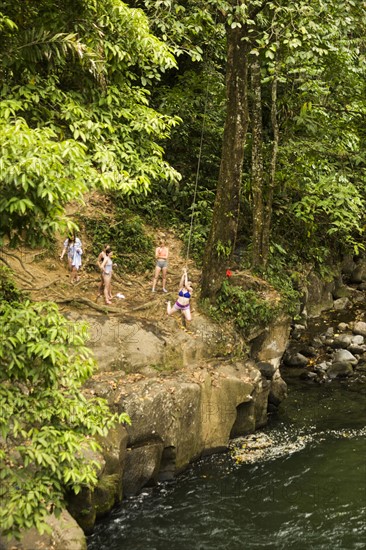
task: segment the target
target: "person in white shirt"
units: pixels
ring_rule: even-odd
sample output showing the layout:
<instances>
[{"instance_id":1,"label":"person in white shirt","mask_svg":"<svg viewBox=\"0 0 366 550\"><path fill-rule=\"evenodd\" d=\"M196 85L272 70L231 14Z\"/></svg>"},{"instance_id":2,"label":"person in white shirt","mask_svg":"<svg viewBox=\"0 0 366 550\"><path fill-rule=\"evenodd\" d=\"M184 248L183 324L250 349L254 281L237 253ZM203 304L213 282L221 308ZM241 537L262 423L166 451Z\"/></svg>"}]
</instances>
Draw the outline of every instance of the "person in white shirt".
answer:
<instances>
[{"instance_id":1,"label":"person in white shirt","mask_svg":"<svg viewBox=\"0 0 366 550\"><path fill-rule=\"evenodd\" d=\"M60 260L62 260L67 251L68 264L70 272L70 276L72 284L80 280L79 274L79 270L82 264L82 244L80 239L73 234L64 241L63 246L63 250L60 256Z\"/></svg>"}]
</instances>

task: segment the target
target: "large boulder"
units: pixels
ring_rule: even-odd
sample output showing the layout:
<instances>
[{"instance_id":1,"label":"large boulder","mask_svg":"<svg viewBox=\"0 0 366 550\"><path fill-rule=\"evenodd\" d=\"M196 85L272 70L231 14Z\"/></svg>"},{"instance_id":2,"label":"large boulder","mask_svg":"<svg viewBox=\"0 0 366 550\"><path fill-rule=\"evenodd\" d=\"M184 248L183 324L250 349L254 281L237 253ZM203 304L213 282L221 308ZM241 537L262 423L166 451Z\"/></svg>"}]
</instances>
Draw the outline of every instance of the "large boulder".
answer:
<instances>
[{"instance_id":1,"label":"large boulder","mask_svg":"<svg viewBox=\"0 0 366 550\"><path fill-rule=\"evenodd\" d=\"M142 487L151 484L155 484L157 480L161 463L163 448L163 442L153 440L137 446L128 448L124 472L123 488L125 496L135 495Z\"/></svg>"},{"instance_id":2,"label":"large boulder","mask_svg":"<svg viewBox=\"0 0 366 550\"><path fill-rule=\"evenodd\" d=\"M352 326L352 330L354 334L359 335L366 337L366 322L360 321L356 321Z\"/></svg>"},{"instance_id":3,"label":"large boulder","mask_svg":"<svg viewBox=\"0 0 366 550\"><path fill-rule=\"evenodd\" d=\"M12 539L8 541L0 537L0 550L63 550L86 550L87 546L85 536L82 529L65 509L57 519L55 515L48 516L47 522L51 529L51 534L45 533L42 535L34 528L24 532L20 540Z\"/></svg>"},{"instance_id":4,"label":"large boulder","mask_svg":"<svg viewBox=\"0 0 366 550\"><path fill-rule=\"evenodd\" d=\"M351 365L355 365L358 363L358 359L350 352L349 351L344 349L341 349L336 351L333 358L333 362L341 363L340 362L346 363L350 363Z\"/></svg>"},{"instance_id":5,"label":"large boulder","mask_svg":"<svg viewBox=\"0 0 366 550\"><path fill-rule=\"evenodd\" d=\"M327 371L327 375L331 378L335 378L339 377L339 378L351 376L353 373L353 368L351 363L350 362L340 361L334 361L330 366Z\"/></svg>"},{"instance_id":6,"label":"large boulder","mask_svg":"<svg viewBox=\"0 0 366 550\"><path fill-rule=\"evenodd\" d=\"M333 308L333 294L335 287L335 282L332 280L326 283L318 276L312 272L308 276L307 281L308 297L306 306L308 317L318 317L321 313L321 312Z\"/></svg>"},{"instance_id":7,"label":"large boulder","mask_svg":"<svg viewBox=\"0 0 366 550\"><path fill-rule=\"evenodd\" d=\"M270 384L262 375L253 361L219 362L190 367L172 375L153 376L133 375L114 377L112 385L108 375L99 374L88 386L88 391L106 397L114 409L128 413L131 419L131 426L125 427L128 438L127 449L117 450L119 438L112 448L116 449L116 456L112 462L115 467L109 467L108 475L112 476L119 468L123 469L123 494L134 494L147 484L155 483L157 479L165 479L177 474L193 460L203 455L227 448L231 437L252 431L266 423ZM124 467L120 465L119 453L125 457ZM102 504L107 500L102 490ZM105 510L103 505L98 512L103 514Z\"/></svg>"}]
</instances>

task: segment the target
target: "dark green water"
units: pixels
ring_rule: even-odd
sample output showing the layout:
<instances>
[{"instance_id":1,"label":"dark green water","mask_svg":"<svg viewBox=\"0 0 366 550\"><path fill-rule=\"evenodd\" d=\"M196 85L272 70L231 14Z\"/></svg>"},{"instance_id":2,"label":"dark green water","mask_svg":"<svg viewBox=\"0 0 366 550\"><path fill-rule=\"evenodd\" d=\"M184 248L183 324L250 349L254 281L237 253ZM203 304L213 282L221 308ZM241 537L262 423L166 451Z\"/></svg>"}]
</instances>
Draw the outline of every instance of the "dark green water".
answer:
<instances>
[{"instance_id":1,"label":"dark green water","mask_svg":"<svg viewBox=\"0 0 366 550\"><path fill-rule=\"evenodd\" d=\"M274 441L275 456L252 464L236 464L229 453L212 457L198 463L172 483L145 490L137 497L124 501L123 506L97 525L94 533L88 540L88 550L186 550L227 549L234 550L263 548L308 550L317 549L366 549L366 389L356 383L333 382L322 386L300 382L294 377L289 386L289 398L282 404L278 415L272 419L266 432ZM284 375L296 375L294 370Z\"/></svg>"}]
</instances>

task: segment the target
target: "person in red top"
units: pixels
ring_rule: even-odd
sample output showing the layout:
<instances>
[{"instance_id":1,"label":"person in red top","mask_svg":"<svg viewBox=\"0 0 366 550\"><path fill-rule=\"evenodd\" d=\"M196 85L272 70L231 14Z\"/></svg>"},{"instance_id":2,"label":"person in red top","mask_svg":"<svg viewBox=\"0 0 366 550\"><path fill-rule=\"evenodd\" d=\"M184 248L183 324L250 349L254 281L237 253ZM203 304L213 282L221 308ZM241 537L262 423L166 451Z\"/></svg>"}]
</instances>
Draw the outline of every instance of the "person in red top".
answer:
<instances>
[{"instance_id":1,"label":"person in red top","mask_svg":"<svg viewBox=\"0 0 366 550\"><path fill-rule=\"evenodd\" d=\"M156 264L154 277L152 287L152 292L155 292L157 282L160 272L162 272L162 290L165 294L167 291L166 286L166 282L168 262L168 256L169 252L165 242L165 238L163 236L158 247L157 247L155 251Z\"/></svg>"}]
</instances>

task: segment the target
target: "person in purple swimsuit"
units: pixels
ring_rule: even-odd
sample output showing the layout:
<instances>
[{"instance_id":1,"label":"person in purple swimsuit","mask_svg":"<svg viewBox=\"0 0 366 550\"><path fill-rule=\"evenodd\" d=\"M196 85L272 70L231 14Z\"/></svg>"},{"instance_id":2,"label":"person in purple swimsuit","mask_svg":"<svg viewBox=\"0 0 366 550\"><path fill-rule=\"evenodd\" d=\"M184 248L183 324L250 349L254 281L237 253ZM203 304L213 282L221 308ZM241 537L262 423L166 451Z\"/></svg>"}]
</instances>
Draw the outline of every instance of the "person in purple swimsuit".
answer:
<instances>
[{"instance_id":1,"label":"person in purple swimsuit","mask_svg":"<svg viewBox=\"0 0 366 550\"><path fill-rule=\"evenodd\" d=\"M170 301L167 302L167 311L168 315L171 315L177 311L179 311L184 315L187 326L191 319L190 300L193 291L192 284L188 279L187 269L184 269L182 277L180 283L180 288L179 288L177 300L172 307Z\"/></svg>"}]
</instances>

